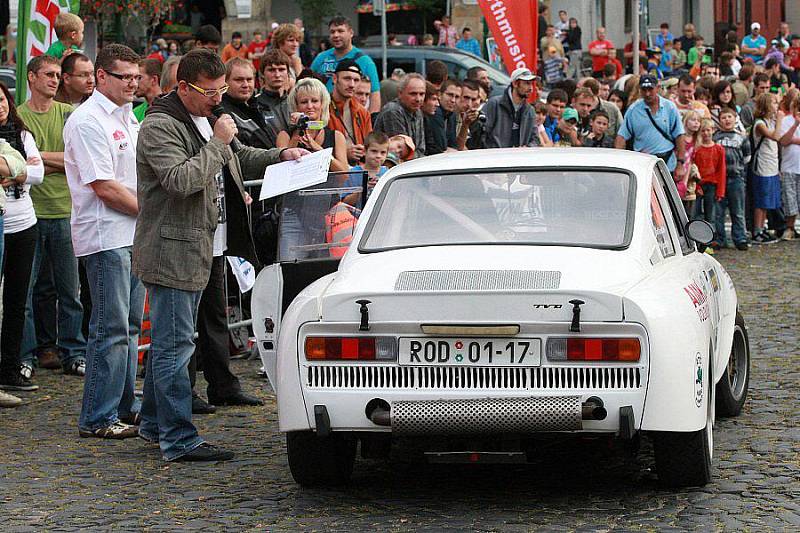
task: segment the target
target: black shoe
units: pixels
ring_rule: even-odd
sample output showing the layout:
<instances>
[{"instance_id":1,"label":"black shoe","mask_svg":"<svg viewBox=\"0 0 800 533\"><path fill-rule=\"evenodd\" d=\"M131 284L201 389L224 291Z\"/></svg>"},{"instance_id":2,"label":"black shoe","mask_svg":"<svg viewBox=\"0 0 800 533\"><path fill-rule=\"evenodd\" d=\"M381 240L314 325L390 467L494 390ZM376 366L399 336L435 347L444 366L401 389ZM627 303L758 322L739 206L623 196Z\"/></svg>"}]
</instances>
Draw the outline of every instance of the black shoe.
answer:
<instances>
[{"instance_id":1,"label":"black shoe","mask_svg":"<svg viewBox=\"0 0 800 533\"><path fill-rule=\"evenodd\" d=\"M204 443L191 451L179 457L174 461L187 462L212 461L225 461L233 459L235 453L223 450L207 443Z\"/></svg>"},{"instance_id":2,"label":"black shoe","mask_svg":"<svg viewBox=\"0 0 800 533\"><path fill-rule=\"evenodd\" d=\"M211 403L218 406L259 406L264 404L264 402L258 398L257 398L240 391L229 396L223 397L219 397L209 394L208 397Z\"/></svg>"},{"instance_id":3,"label":"black shoe","mask_svg":"<svg viewBox=\"0 0 800 533\"><path fill-rule=\"evenodd\" d=\"M213 414L216 412L216 408L213 404L212 406L197 395L193 394L192 399L192 414Z\"/></svg>"},{"instance_id":4,"label":"black shoe","mask_svg":"<svg viewBox=\"0 0 800 533\"><path fill-rule=\"evenodd\" d=\"M749 249L749 244L746 242L740 242L735 244L737 250L744 251L750 250Z\"/></svg>"},{"instance_id":5,"label":"black shoe","mask_svg":"<svg viewBox=\"0 0 800 533\"><path fill-rule=\"evenodd\" d=\"M0 378L0 389L11 391L35 391L39 389L38 385L33 384L30 379L26 379L19 371L4 373Z\"/></svg>"}]
</instances>

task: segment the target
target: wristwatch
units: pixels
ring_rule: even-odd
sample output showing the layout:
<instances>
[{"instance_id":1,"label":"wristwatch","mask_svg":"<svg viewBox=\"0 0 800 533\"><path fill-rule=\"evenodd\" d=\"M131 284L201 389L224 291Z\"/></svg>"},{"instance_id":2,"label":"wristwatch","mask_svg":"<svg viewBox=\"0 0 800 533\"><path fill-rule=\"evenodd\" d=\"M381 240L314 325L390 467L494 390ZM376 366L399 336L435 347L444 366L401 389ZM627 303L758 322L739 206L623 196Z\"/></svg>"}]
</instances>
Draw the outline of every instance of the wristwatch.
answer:
<instances>
[{"instance_id":1,"label":"wristwatch","mask_svg":"<svg viewBox=\"0 0 800 533\"><path fill-rule=\"evenodd\" d=\"M677 160L678 162L683 164L684 162L685 164L685 159L677 158Z\"/></svg>"}]
</instances>

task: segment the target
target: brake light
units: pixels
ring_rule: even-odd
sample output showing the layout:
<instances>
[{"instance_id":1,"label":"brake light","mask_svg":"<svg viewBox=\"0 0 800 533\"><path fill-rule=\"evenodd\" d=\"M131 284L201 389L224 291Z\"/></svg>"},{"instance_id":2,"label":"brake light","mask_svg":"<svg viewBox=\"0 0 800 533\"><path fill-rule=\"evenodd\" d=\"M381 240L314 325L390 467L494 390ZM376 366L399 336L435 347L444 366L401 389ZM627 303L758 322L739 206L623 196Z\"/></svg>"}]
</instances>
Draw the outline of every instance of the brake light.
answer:
<instances>
[{"instance_id":1,"label":"brake light","mask_svg":"<svg viewBox=\"0 0 800 533\"><path fill-rule=\"evenodd\" d=\"M635 338L595 338L575 337L573 338L551 338L547 340L546 353L549 360L588 361L607 361L634 362L640 360L641 350L639 339Z\"/></svg>"},{"instance_id":2,"label":"brake light","mask_svg":"<svg viewBox=\"0 0 800 533\"><path fill-rule=\"evenodd\" d=\"M362 361L379 360L397 360L397 345L394 337L315 337L306 337L305 344L305 354L307 360L358 360Z\"/></svg>"}]
</instances>

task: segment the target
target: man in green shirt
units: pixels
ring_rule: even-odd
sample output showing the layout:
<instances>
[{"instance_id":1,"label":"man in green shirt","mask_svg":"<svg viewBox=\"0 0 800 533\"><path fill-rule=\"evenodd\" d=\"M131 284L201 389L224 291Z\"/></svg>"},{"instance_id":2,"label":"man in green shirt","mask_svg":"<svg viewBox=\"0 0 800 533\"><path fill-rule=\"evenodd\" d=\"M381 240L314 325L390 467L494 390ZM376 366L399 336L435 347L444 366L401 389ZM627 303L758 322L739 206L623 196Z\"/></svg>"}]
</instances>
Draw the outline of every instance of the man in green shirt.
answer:
<instances>
[{"instance_id":1,"label":"man in green shirt","mask_svg":"<svg viewBox=\"0 0 800 533\"><path fill-rule=\"evenodd\" d=\"M158 97L162 95L160 83L161 79L162 64L157 58L142 59L139 64L139 72L141 77L136 92L136 97L140 98L144 98L144 102L134 107L132 112L140 123L143 121L146 111L152 102Z\"/></svg>"},{"instance_id":2,"label":"man in green shirt","mask_svg":"<svg viewBox=\"0 0 800 533\"><path fill-rule=\"evenodd\" d=\"M45 166L44 182L30 191L38 221L37 225L39 234L26 307L25 328L21 350L21 362L32 367L36 345L36 337L33 319L32 299L37 297L37 277L43 258L50 263L58 301L58 347L62 366L66 374L84 375L86 344L81 328L83 311L79 298L78 263L73 250L70 226L71 198L64 170L64 150L63 129L66 121L73 109L72 105L54 101L61 72L60 60L48 55L32 58L27 67L28 86L31 92L31 99L18 107L18 113L35 138Z\"/></svg>"}]
</instances>

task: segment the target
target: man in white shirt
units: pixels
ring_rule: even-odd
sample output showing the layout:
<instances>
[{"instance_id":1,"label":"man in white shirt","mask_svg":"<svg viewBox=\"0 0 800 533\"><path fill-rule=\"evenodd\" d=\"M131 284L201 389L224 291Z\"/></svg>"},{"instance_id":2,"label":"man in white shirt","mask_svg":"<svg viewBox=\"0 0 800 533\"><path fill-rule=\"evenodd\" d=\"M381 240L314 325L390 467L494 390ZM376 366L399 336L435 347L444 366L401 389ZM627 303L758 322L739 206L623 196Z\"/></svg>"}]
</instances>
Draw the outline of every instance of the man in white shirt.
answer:
<instances>
[{"instance_id":1,"label":"man in white shirt","mask_svg":"<svg viewBox=\"0 0 800 533\"><path fill-rule=\"evenodd\" d=\"M112 44L102 48L96 59L97 90L67 121L64 132L65 146L65 169L72 199L72 238L75 254L83 263L87 271L93 304L87 347L87 366L79 428L79 436L120 439L137 436L140 402L133 396L138 353L138 336L141 325L145 293L144 285L131 272L131 252L138 211L136 157L139 124L132 112L132 103L140 78L138 54L124 45Z\"/></svg>"}]
</instances>

